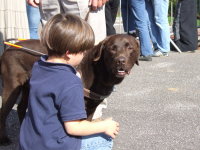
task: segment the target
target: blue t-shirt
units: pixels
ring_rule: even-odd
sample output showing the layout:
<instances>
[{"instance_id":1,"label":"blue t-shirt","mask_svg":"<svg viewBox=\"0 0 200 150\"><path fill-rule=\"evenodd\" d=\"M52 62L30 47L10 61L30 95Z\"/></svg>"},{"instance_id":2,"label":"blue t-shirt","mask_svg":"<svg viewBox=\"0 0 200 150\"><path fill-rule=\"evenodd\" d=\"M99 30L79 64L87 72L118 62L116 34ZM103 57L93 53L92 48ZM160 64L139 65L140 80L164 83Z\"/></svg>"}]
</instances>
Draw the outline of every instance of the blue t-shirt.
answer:
<instances>
[{"instance_id":1,"label":"blue t-shirt","mask_svg":"<svg viewBox=\"0 0 200 150\"><path fill-rule=\"evenodd\" d=\"M86 118L86 114L85 109L82 83L79 77L76 76L76 72L74 68L69 65L57 63L46 62L47 56L43 56L39 61L34 64L32 71L32 75L30 81L30 88L28 110L21 126L20 134L20 138L19 149L22 150L80 150L81 142L81 137L72 136L67 133L64 128L64 122L67 121L78 120Z\"/></svg>"}]
</instances>

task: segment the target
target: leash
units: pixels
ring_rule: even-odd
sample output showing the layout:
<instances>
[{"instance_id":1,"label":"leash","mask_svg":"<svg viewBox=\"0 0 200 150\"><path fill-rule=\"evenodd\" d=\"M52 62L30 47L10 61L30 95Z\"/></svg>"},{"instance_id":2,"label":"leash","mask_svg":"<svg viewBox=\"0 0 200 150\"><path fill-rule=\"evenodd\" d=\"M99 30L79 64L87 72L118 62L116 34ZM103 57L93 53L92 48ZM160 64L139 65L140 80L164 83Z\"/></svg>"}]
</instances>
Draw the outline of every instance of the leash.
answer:
<instances>
[{"instance_id":1,"label":"leash","mask_svg":"<svg viewBox=\"0 0 200 150\"><path fill-rule=\"evenodd\" d=\"M36 51L32 49L31 49L18 45L8 42L5 42L3 43L9 46L15 47L16 48L23 49L30 52L36 53L40 55L46 55L46 54ZM25 40L25 39L24 38L24 40Z\"/></svg>"},{"instance_id":2,"label":"leash","mask_svg":"<svg viewBox=\"0 0 200 150\"><path fill-rule=\"evenodd\" d=\"M98 101L102 101L109 96L110 96L110 95L112 92L110 94L106 95L101 95L91 91L89 89L85 89L84 87L84 97L85 97Z\"/></svg>"}]
</instances>

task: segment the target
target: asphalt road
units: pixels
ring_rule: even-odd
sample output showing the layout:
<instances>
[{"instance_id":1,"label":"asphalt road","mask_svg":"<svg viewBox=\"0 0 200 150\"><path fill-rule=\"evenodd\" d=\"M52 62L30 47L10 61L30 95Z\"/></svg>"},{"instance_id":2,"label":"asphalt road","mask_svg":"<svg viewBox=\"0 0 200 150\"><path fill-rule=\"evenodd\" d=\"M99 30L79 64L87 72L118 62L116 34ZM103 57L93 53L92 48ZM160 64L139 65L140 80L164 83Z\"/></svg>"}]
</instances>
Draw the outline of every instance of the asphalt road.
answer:
<instances>
[{"instance_id":1,"label":"asphalt road","mask_svg":"<svg viewBox=\"0 0 200 150\"><path fill-rule=\"evenodd\" d=\"M121 130L120 134L116 139L114 145L114 150L200 150L200 52L199 50L195 53L182 53L182 54L171 52L169 57L154 58L152 62L140 62L140 67L134 67L130 75L126 78L122 84L118 85L116 89L117 91L110 96L108 108L104 114L108 116L112 116L120 122Z\"/></svg>"},{"instance_id":2,"label":"asphalt road","mask_svg":"<svg viewBox=\"0 0 200 150\"><path fill-rule=\"evenodd\" d=\"M108 108L104 110L103 117L105 118L111 116L120 123L120 133L114 141L114 146L113 150L200 150L200 50L197 50L196 53L184 53L180 54L176 52L170 52L169 57L153 58L153 62L138 62L141 64L133 68L130 75L126 77L122 83L116 86L116 90L108 99ZM8 133L13 142L12 145L5 147L0 147L0 150L15 150L17 146L17 138L19 131L19 123L17 117L16 109L13 109L9 116L7 123L8 125Z\"/></svg>"}]
</instances>

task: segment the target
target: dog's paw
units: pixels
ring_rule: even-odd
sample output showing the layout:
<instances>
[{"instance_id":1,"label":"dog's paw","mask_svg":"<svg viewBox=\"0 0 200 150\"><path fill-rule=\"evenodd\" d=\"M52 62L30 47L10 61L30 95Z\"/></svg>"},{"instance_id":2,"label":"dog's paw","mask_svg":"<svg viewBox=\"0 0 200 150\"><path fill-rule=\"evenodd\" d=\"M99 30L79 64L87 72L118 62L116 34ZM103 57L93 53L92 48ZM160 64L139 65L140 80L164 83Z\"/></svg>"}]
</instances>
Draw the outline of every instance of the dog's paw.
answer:
<instances>
[{"instance_id":1,"label":"dog's paw","mask_svg":"<svg viewBox=\"0 0 200 150\"><path fill-rule=\"evenodd\" d=\"M12 143L10 139L7 137L4 137L0 138L0 146L6 146L11 144Z\"/></svg>"}]
</instances>

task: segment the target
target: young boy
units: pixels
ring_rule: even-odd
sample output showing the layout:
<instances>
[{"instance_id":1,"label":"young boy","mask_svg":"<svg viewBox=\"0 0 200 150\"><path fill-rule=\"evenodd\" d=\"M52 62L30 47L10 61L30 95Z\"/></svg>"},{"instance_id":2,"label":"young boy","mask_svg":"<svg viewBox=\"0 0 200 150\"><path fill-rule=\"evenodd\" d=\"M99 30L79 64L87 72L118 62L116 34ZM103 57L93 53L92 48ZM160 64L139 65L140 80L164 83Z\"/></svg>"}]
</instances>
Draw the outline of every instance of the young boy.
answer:
<instances>
[{"instance_id":1,"label":"young boy","mask_svg":"<svg viewBox=\"0 0 200 150\"><path fill-rule=\"evenodd\" d=\"M41 34L41 43L48 49L48 56L42 56L40 60L34 64L30 81L30 89L28 110L25 118L21 126L19 148L21 150L90 150L108 150L112 149L112 139L118 134L119 128L119 124L111 119L97 122L90 122L86 120L86 115L83 96L83 87L80 78L76 76L76 72L75 68L81 61L86 50L92 48L94 44L94 35L90 26L83 20L76 16L67 14L67 15L58 14L48 21L44 27Z\"/></svg>"}]
</instances>

